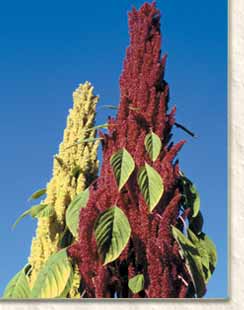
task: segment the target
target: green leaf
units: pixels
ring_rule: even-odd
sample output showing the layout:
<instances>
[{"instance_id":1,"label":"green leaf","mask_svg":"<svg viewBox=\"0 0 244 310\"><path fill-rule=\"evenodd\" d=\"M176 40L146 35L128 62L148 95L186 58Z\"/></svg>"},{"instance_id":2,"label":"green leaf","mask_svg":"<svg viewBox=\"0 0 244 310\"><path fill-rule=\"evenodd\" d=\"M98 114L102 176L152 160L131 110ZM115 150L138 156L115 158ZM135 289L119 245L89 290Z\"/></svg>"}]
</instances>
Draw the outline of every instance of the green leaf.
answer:
<instances>
[{"instance_id":1,"label":"green leaf","mask_svg":"<svg viewBox=\"0 0 244 310\"><path fill-rule=\"evenodd\" d=\"M114 174L118 185L119 190L119 192L128 180L135 168L135 164L133 159L129 152L124 148L118 151L113 155L111 156L110 163L113 169Z\"/></svg>"},{"instance_id":2,"label":"green leaf","mask_svg":"<svg viewBox=\"0 0 244 310\"><path fill-rule=\"evenodd\" d=\"M193 243L179 230L176 227L172 226L172 232L175 239L179 245L181 249L186 260L186 266L191 277L195 290L197 297L203 297L206 291L205 280L205 275L202 264L201 259L201 258L197 249Z\"/></svg>"},{"instance_id":3,"label":"green leaf","mask_svg":"<svg viewBox=\"0 0 244 310\"><path fill-rule=\"evenodd\" d=\"M74 239L74 237L72 233L70 231L66 225L62 233L61 234L58 244L59 249L61 249L65 248L69 246L73 243Z\"/></svg>"},{"instance_id":4,"label":"green leaf","mask_svg":"<svg viewBox=\"0 0 244 310\"><path fill-rule=\"evenodd\" d=\"M87 138L85 139L80 140L76 143L78 144L85 143L89 143L102 140L104 139L100 138Z\"/></svg>"},{"instance_id":5,"label":"green leaf","mask_svg":"<svg viewBox=\"0 0 244 310\"><path fill-rule=\"evenodd\" d=\"M27 210L21 214L15 222L12 227L13 230L19 222L25 217L28 215L32 216L33 217L37 217L39 213L43 211L48 205L42 204L38 204L40 205L36 205Z\"/></svg>"},{"instance_id":6,"label":"green leaf","mask_svg":"<svg viewBox=\"0 0 244 310\"><path fill-rule=\"evenodd\" d=\"M138 173L137 180L140 190L146 202L149 207L150 212L152 212L160 200L163 194L164 190L163 182L161 177L156 170L146 163L145 162L145 166L141 167Z\"/></svg>"},{"instance_id":7,"label":"green leaf","mask_svg":"<svg viewBox=\"0 0 244 310\"><path fill-rule=\"evenodd\" d=\"M65 148L65 150L69 149L80 144L85 143L92 143L94 142L103 140L103 138L87 138L80 140L73 144Z\"/></svg>"},{"instance_id":8,"label":"green leaf","mask_svg":"<svg viewBox=\"0 0 244 310\"><path fill-rule=\"evenodd\" d=\"M118 106L112 105L103 105L102 108L106 108L114 110L118 110ZM130 111L131 110L138 111L141 109L138 107L129 106Z\"/></svg>"},{"instance_id":9,"label":"green leaf","mask_svg":"<svg viewBox=\"0 0 244 310\"><path fill-rule=\"evenodd\" d=\"M57 162L61 168L65 166L64 165L63 159L56 155L54 155L54 158Z\"/></svg>"},{"instance_id":10,"label":"green leaf","mask_svg":"<svg viewBox=\"0 0 244 310\"><path fill-rule=\"evenodd\" d=\"M103 105L102 108L106 108L116 110L118 109L118 107L114 105Z\"/></svg>"},{"instance_id":11,"label":"green leaf","mask_svg":"<svg viewBox=\"0 0 244 310\"><path fill-rule=\"evenodd\" d=\"M24 268L20 271L11 279L6 288L3 295L3 298L8 299L25 299L30 298L30 294L31 294L27 278L25 274Z\"/></svg>"},{"instance_id":12,"label":"green leaf","mask_svg":"<svg viewBox=\"0 0 244 310\"><path fill-rule=\"evenodd\" d=\"M136 294L143 290L144 288L144 278L143 274L140 274L135 276L129 280L128 285L131 291L135 294Z\"/></svg>"},{"instance_id":13,"label":"green leaf","mask_svg":"<svg viewBox=\"0 0 244 310\"><path fill-rule=\"evenodd\" d=\"M45 209L48 205L46 204L38 204L40 205L35 205L29 209L30 213L30 214L33 218L38 216L39 213Z\"/></svg>"},{"instance_id":14,"label":"green leaf","mask_svg":"<svg viewBox=\"0 0 244 310\"><path fill-rule=\"evenodd\" d=\"M190 251L184 253L186 253L186 258L188 270L191 276L197 297L199 298L203 297L206 292L205 278L205 274L201 263L201 259L197 253L193 253Z\"/></svg>"},{"instance_id":15,"label":"green leaf","mask_svg":"<svg viewBox=\"0 0 244 310\"><path fill-rule=\"evenodd\" d=\"M217 262L217 252L216 247L212 240L204 233L202 232L199 237L201 245L205 248L208 254L210 267L211 272L212 274L215 268L216 268Z\"/></svg>"},{"instance_id":16,"label":"green leaf","mask_svg":"<svg viewBox=\"0 0 244 310\"><path fill-rule=\"evenodd\" d=\"M94 228L95 236L97 244L98 252L102 260L104 265L105 265L117 259L120 255L126 246L129 240L131 233L131 228L128 220L126 216L122 210L116 206L114 206L101 213L96 221Z\"/></svg>"},{"instance_id":17,"label":"green leaf","mask_svg":"<svg viewBox=\"0 0 244 310\"><path fill-rule=\"evenodd\" d=\"M20 215L12 226L12 229L14 229L20 221L28 215L29 215L31 211L29 210L31 209L27 210Z\"/></svg>"},{"instance_id":18,"label":"green leaf","mask_svg":"<svg viewBox=\"0 0 244 310\"><path fill-rule=\"evenodd\" d=\"M42 188L44 189L40 189L33 193L28 199L29 201L37 199L46 194L46 188Z\"/></svg>"},{"instance_id":19,"label":"green leaf","mask_svg":"<svg viewBox=\"0 0 244 310\"><path fill-rule=\"evenodd\" d=\"M194 195L193 210L193 214L192 216L193 218L196 217L200 209L200 197L197 191L195 186L192 184L190 188L191 193Z\"/></svg>"},{"instance_id":20,"label":"green leaf","mask_svg":"<svg viewBox=\"0 0 244 310\"><path fill-rule=\"evenodd\" d=\"M64 291L73 272L72 266L67 255L66 249L63 249L58 252L50 256L40 271L34 284L31 295L32 298L56 298L60 296Z\"/></svg>"},{"instance_id":21,"label":"green leaf","mask_svg":"<svg viewBox=\"0 0 244 310\"><path fill-rule=\"evenodd\" d=\"M78 176L79 176L81 172L81 168L79 166L75 166L72 170L72 175L73 177L78 178Z\"/></svg>"},{"instance_id":22,"label":"green leaf","mask_svg":"<svg viewBox=\"0 0 244 310\"><path fill-rule=\"evenodd\" d=\"M186 208L190 207L192 210L192 216L193 218L197 216L199 212L200 208L200 197L195 186L189 179L184 176L182 176L181 181L182 179L183 195L185 198L185 202Z\"/></svg>"},{"instance_id":23,"label":"green leaf","mask_svg":"<svg viewBox=\"0 0 244 310\"><path fill-rule=\"evenodd\" d=\"M212 241L203 233L202 232L200 236L197 236L189 229L188 228L187 233L190 239L197 248L201 259L205 276L205 282L206 284L209 280L215 268L217 260L216 248Z\"/></svg>"},{"instance_id":24,"label":"green leaf","mask_svg":"<svg viewBox=\"0 0 244 310\"><path fill-rule=\"evenodd\" d=\"M72 268L70 276L67 282L66 286L64 290L57 298L67 298L67 296L69 293L72 287L74 276L74 272Z\"/></svg>"},{"instance_id":25,"label":"green leaf","mask_svg":"<svg viewBox=\"0 0 244 310\"><path fill-rule=\"evenodd\" d=\"M51 205L45 205L45 207L38 212L34 217L40 218L45 217L50 217L54 215L55 214L55 210L53 206Z\"/></svg>"},{"instance_id":26,"label":"green leaf","mask_svg":"<svg viewBox=\"0 0 244 310\"><path fill-rule=\"evenodd\" d=\"M98 125L93 127L86 130L84 131L87 132L94 130L106 128L108 127L108 123L106 123L104 124Z\"/></svg>"},{"instance_id":27,"label":"green leaf","mask_svg":"<svg viewBox=\"0 0 244 310\"><path fill-rule=\"evenodd\" d=\"M150 159L154 162L158 157L160 153L162 146L161 140L158 135L151 131L151 132L146 135L144 143L145 145L145 147L150 157Z\"/></svg>"},{"instance_id":28,"label":"green leaf","mask_svg":"<svg viewBox=\"0 0 244 310\"><path fill-rule=\"evenodd\" d=\"M86 207L87 202L89 198L89 188L87 188L87 189L78 194L71 202L68 207L66 213L66 224L71 232L76 239L78 235L79 216L80 212L81 209Z\"/></svg>"},{"instance_id":29,"label":"green leaf","mask_svg":"<svg viewBox=\"0 0 244 310\"><path fill-rule=\"evenodd\" d=\"M195 218L191 217L189 220L189 228L197 235L201 233L203 227L204 221L201 211L200 210Z\"/></svg>"},{"instance_id":30,"label":"green leaf","mask_svg":"<svg viewBox=\"0 0 244 310\"><path fill-rule=\"evenodd\" d=\"M198 237L188 228L187 231L188 238L189 238L197 249L201 258L201 261L205 268L209 269L209 259L208 254L205 248L201 243Z\"/></svg>"}]
</instances>

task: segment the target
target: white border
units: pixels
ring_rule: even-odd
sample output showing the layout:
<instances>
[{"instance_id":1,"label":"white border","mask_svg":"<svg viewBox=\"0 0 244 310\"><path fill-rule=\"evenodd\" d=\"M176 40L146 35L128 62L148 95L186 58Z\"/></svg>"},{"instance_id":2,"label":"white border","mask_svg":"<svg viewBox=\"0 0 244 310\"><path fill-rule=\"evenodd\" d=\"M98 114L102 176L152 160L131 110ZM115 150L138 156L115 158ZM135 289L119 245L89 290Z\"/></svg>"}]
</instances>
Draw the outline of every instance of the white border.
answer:
<instances>
[{"instance_id":1,"label":"white border","mask_svg":"<svg viewBox=\"0 0 244 310\"><path fill-rule=\"evenodd\" d=\"M230 257L229 300L193 300L187 301L181 300L177 301L167 300L158 301L140 300L117 301L95 300L91 301L87 300L71 301L32 301L18 302L0 301L0 310L38 310L42 309L49 310L84 310L88 309L95 310L113 310L116 306L116 310L136 310L140 309L147 310L165 309L169 310L182 309L180 310L197 309L233 309L237 310L242 309L242 299L244 302L244 0L230 0L229 3L229 103L229 213Z\"/></svg>"}]
</instances>

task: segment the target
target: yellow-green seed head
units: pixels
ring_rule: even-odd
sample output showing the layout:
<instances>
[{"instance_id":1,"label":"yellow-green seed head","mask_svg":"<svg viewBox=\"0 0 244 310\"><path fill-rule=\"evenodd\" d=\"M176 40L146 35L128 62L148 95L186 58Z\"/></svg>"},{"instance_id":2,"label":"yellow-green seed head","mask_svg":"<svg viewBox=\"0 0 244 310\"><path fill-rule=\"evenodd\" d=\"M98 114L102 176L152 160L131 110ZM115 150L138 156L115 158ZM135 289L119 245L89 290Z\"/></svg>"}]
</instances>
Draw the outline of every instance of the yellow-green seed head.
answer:
<instances>
[{"instance_id":1,"label":"yellow-green seed head","mask_svg":"<svg viewBox=\"0 0 244 310\"><path fill-rule=\"evenodd\" d=\"M47 195L44 203L53 205L55 212L54 216L47 218L42 218L38 219L36 234L32 242L31 251L29 261L32 267L32 271L30 279L30 283L32 287L38 273L43 265L51 254L59 250L59 243L65 228L65 213L69 204L76 194L84 190L96 176L98 171L98 165L97 154L98 142L75 144L80 140L88 138L94 138L96 134L95 130L86 130L94 127L95 115L95 111L98 101L98 97L93 94L93 88L88 81L78 87L73 94L73 107L69 112L67 120L67 125L64 131L63 141L60 145L58 154L54 156L53 169L53 177L47 185ZM74 286L71 291L73 296L77 296L77 275L74 279ZM89 180L86 178L89 171Z\"/></svg>"}]
</instances>

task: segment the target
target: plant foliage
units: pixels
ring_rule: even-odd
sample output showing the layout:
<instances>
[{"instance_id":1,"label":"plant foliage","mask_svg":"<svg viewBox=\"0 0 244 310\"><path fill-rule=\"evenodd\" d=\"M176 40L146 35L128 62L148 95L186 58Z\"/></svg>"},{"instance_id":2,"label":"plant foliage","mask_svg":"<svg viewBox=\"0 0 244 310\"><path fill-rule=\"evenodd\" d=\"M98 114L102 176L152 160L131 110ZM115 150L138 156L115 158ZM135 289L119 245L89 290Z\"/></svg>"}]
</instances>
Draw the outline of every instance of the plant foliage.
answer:
<instances>
[{"instance_id":1,"label":"plant foliage","mask_svg":"<svg viewBox=\"0 0 244 310\"><path fill-rule=\"evenodd\" d=\"M151 132L146 135L144 145L145 143L145 147L150 157L153 162L157 159L160 153L162 146L161 140L160 140L159 136L155 134L155 133L151 131Z\"/></svg>"},{"instance_id":2,"label":"plant foliage","mask_svg":"<svg viewBox=\"0 0 244 310\"><path fill-rule=\"evenodd\" d=\"M24 218L29 215L34 218L41 217L49 217L53 215L55 211L53 207L50 205L44 204L40 204L32 207L21 214L15 222L12 227L14 229L19 222Z\"/></svg>"},{"instance_id":3,"label":"plant foliage","mask_svg":"<svg viewBox=\"0 0 244 310\"><path fill-rule=\"evenodd\" d=\"M85 208L88 200L89 198L89 188L87 188L87 189L78 194L71 202L67 209L66 214L66 223L69 229L75 238L77 238L78 234L79 215L80 213L81 208Z\"/></svg>"},{"instance_id":4,"label":"plant foliage","mask_svg":"<svg viewBox=\"0 0 244 310\"><path fill-rule=\"evenodd\" d=\"M98 251L104 265L105 265L117 259L124 249L128 242L131 234L131 228L128 220L126 216L122 210L115 205L102 213L98 218L95 224L94 228Z\"/></svg>"},{"instance_id":5,"label":"plant foliage","mask_svg":"<svg viewBox=\"0 0 244 310\"><path fill-rule=\"evenodd\" d=\"M135 168L135 164L133 159L129 152L124 148L118 151L111 157L110 161L117 183L119 190L119 192L128 180Z\"/></svg>"},{"instance_id":6,"label":"plant foliage","mask_svg":"<svg viewBox=\"0 0 244 310\"><path fill-rule=\"evenodd\" d=\"M149 209L151 213L156 206L161 198L163 194L164 190L163 182L161 177L156 170L146 163L145 162L145 166L141 167L141 169L139 170L137 179L140 190L149 208Z\"/></svg>"},{"instance_id":7,"label":"plant foliage","mask_svg":"<svg viewBox=\"0 0 244 310\"><path fill-rule=\"evenodd\" d=\"M135 276L129 280L128 285L131 291L135 294L136 294L143 290L144 288L144 276L141 274Z\"/></svg>"},{"instance_id":8,"label":"plant foliage","mask_svg":"<svg viewBox=\"0 0 244 310\"><path fill-rule=\"evenodd\" d=\"M66 249L63 249L58 252L51 255L39 273L33 287L31 294L31 298L56 298L62 295L66 288L69 280L73 275L73 271L72 266L69 259L67 255Z\"/></svg>"},{"instance_id":9,"label":"plant foliage","mask_svg":"<svg viewBox=\"0 0 244 310\"><path fill-rule=\"evenodd\" d=\"M28 282L27 277L25 273L25 268L23 268L12 278L5 289L3 296L3 298L10 299L25 299L30 298L31 293Z\"/></svg>"}]
</instances>

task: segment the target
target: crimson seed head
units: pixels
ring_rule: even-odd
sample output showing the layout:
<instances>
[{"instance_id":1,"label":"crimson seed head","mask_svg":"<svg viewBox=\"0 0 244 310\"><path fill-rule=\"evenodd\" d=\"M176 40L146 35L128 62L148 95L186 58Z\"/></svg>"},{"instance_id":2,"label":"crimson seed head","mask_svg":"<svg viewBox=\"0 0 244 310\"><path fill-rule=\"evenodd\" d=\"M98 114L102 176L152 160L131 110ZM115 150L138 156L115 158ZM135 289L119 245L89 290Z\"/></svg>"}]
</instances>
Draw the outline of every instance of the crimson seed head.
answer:
<instances>
[{"instance_id":1,"label":"crimson seed head","mask_svg":"<svg viewBox=\"0 0 244 310\"><path fill-rule=\"evenodd\" d=\"M181 197L179 190L179 170L178 163L173 161L185 141L181 141L176 144L171 143L171 130L175 120L175 108L168 112L169 87L164 78L166 56L161 57L160 13L153 4L146 3L139 10L133 9L129 14L130 45L127 49L122 74L120 78L120 102L116 119L110 118L108 122L108 134L102 134L103 157L100 177L90 191L90 197L86 208L81 209L79 231L79 245L69 250L70 255L77 257L82 278L88 288L87 293L89 297L114 297L115 291L118 297L131 297L135 296L128 288L128 279L139 273L143 274L145 279L145 286L143 291L136 295L140 297L184 297L188 293L181 278L185 279L186 284L189 280L189 276L175 246L171 231L171 225L176 225L179 214L179 208ZM132 230L130 240L122 253L117 260L103 267L97 252L96 243L93 231L94 224L98 215L115 204L126 214ZM164 194L151 214L137 184L137 174L140 167L147 163L156 170L163 180ZM110 157L123 147L133 156L135 168L128 181L120 192L110 163ZM162 149L157 159L153 163L144 146L145 137L151 131L158 135L162 143Z\"/></svg>"}]
</instances>

